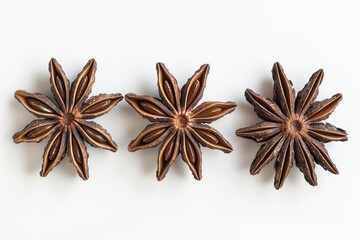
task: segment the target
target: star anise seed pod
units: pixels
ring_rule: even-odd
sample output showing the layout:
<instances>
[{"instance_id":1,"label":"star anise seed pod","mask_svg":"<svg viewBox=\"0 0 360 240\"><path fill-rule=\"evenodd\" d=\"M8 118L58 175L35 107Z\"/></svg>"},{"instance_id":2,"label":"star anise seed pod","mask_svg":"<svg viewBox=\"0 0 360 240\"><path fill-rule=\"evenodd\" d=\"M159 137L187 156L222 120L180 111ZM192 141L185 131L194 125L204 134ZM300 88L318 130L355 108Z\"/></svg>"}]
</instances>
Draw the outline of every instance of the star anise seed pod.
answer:
<instances>
[{"instance_id":1,"label":"star anise seed pod","mask_svg":"<svg viewBox=\"0 0 360 240\"><path fill-rule=\"evenodd\" d=\"M50 139L45 149L42 168L40 175L44 177L68 154L80 177L85 180L89 178L88 163L88 154L84 140L94 147L98 147L110 150L116 152L117 146L105 129L97 123L85 120L98 117L106 113L122 99L122 94L102 94L88 98L95 80L96 64L94 59L88 61L82 71L71 85L65 75L60 64L55 59L51 59L49 65L51 90L55 99L55 102L43 94L37 93L31 93L21 90L15 91L15 98L30 112L41 119L34 120L21 131L14 134L13 139L15 143L26 142L39 142L50 136Z\"/></svg>"},{"instance_id":2,"label":"star anise seed pod","mask_svg":"<svg viewBox=\"0 0 360 240\"><path fill-rule=\"evenodd\" d=\"M182 158L189 167L193 174L195 179L200 180L202 176L201 170L202 160L201 151L199 143L204 146L214 149L218 149L226 153L232 152L232 148L230 144L218 131L202 123L210 123L233 111L236 107L235 102L205 102L196 107L196 105L202 97L206 84L206 80L209 70L209 64L202 65L198 71L190 78L180 91L176 80L170 73L163 63L157 63L158 84L160 99L148 96L139 96L132 93L126 95L125 99L140 115L154 123L148 126L140 133L138 137L129 144L129 151L135 151L141 149L154 147L162 143L159 150L158 159L157 179L160 181L164 178L166 174L178 155L181 153Z\"/></svg>"},{"instance_id":3,"label":"star anise seed pod","mask_svg":"<svg viewBox=\"0 0 360 240\"><path fill-rule=\"evenodd\" d=\"M347 135L346 131L323 121L328 118L343 97L339 93L328 99L314 102L318 94L318 89L323 79L324 73L322 69L315 72L303 89L299 92L295 99L295 91L292 87L292 83L287 78L280 64L276 62L273 67L272 72L274 83L274 95L273 100L261 96L248 89L245 92L245 96L248 102L254 106L254 110L260 118L264 121L245 128L241 128L236 131L237 135L263 143L250 167L250 173L253 175L258 174L263 167L271 161L275 159L275 189L281 188L292 166L294 158L297 167L303 172L305 178L308 183L313 186L317 186L317 178L314 170L315 162L332 173L338 174L338 170L328 154L323 143L331 141L347 141Z\"/></svg>"}]
</instances>

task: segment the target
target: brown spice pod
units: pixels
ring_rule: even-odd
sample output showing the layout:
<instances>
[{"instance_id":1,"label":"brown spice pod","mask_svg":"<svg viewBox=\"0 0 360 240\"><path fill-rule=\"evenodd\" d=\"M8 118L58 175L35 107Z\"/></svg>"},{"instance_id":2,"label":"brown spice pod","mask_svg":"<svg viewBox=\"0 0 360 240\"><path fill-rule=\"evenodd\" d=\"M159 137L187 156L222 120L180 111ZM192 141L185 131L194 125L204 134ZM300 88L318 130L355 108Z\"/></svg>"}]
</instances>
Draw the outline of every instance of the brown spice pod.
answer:
<instances>
[{"instance_id":1,"label":"brown spice pod","mask_svg":"<svg viewBox=\"0 0 360 240\"><path fill-rule=\"evenodd\" d=\"M201 167L202 161L200 145L214 149L218 149L226 153L232 152L232 146L218 131L203 123L210 123L233 111L236 107L235 102L205 102L196 107L202 96L204 91L209 70L209 64L202 65L180 90L176 80L167 69L163 63L157 63L156 67L158 76L158 84L160 99L148 96L141 96L131 93L126 95L125 99L140 115L154 123L146 127L129 145L128 150L133 151L146 148L151 148L161 144L158 156L157 180L161 181L166 174L178 155L181 154L182 158L189 167L195 179L200 180L202 176Z\"/></svg>"},{"instance_id":2,"label":"brown spice pod","mask_svg":"<svg viewBox=\"0 0 360 240\"><path fill-rule=\"evenodd\" d=\"M275 180L274 185L276 189L281 188L293 164L294 158L297 167L303 172L305 178L308 183L313 186L317 186L317 178L314 170L315 162L332 173L338 174L338 170L328 154L323 143L331 141L347 141L347 134L345 130L338 128L328 123L323 123L323 120L327 119L334 110L342 98L342 95L338 93L329 99L315 102L318 93L318 89L323 79L324 71L321 69L315 72L302 90L296 96L291 81L288 80L280 64L276 62L273 67L272 72L274 83L274 95L273 100L261 96L248 89L245 92L245 96L248 102L254 106L254 110L260 118L264 121L245 128L241 128L236 131L236 135L263 143L250 167L250 173L254 175L259 173L263 167L271 161L275 159Z\"/></svg>"},{"instance_id":3,"label":"brown spice pod","mask_svg":"<svg viewBox=\"0 0 360 240\"><path fill-rule=\"evenodd\" d=\"M49 65L51 90L55 99L55 102L43 94L37 93L31 93L21 90L15 91L15 97L31 113L40 118L31 122L21 131L14 134L13 139L15 143L26 142L39 142L50 136L50 138L43 156L43 163L40 175L44 177L68 154L80 177L85 180L89 179L88 160L88 154L84 140L94 147L98 147L110 150L116 152L117 146L105 129L97 123L85 120L95 118L106 113L119 102L123 98L121 94L101 94L88 98L95 80L96 64L94 59L89 60L82 71L71 85L64 73L61 66L55 59L51 59Z\"/></svg>"}]
</instances>

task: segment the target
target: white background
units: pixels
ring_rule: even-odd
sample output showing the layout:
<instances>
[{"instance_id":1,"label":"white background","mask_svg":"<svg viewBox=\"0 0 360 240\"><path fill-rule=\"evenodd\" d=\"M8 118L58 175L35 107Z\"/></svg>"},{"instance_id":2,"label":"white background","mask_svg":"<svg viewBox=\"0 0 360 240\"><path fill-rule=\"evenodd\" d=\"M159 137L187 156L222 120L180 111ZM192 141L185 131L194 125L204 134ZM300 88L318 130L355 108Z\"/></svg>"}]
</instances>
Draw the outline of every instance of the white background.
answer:
<instances>
[{"instance_id":1,"label":"white background","mask_svg":"<svg viewBox=\"0 0 360 240\"><path fill-rule=\"evenodd\" d=\"M0 239L208 239L360 239L358 231L360 210L359 181L360 162L358 154L360 146L358 120L359 103L360 7L353 1L156 1L39 1L2 1L0 3L0 44L1 108L0 209ZM188 167L178 158L162 183L155 179L157 148L130 153L126 146L148 124L123 100L111 112L95 120L108 130L119 146L117 153L89 147L90 180L82 181L73 167L66 158L45 179L39 176L45 142L14 144L11 137L34 118L12 97L17 88L50 95L48 64L51 57L57 58L71 81L91 57L98 61L98 69L92 94L118 92L157 95L155 63L163 61L182 86L202 63L209 63L211 68L203 100L231 100L239 103L236 111L212 124L232 143L234 150L230 155L203 147L203 180L199 182L193 179ZM271 163L258 176L251 176L248 169L260 145L249 140L237 138L234 133L237 128L246 126L259 120L244 98L244 89L249 88L268 97L272 97L271 67L275 61L280 61L296 89L300 90L314 71L323 68L326 74L317 100L330 97L339 91L345 97L328 121L348 131L350 141L325 144L341 174L336 176L316 166L319 186L312 187L306 183L300 171L294 166L282 189L278 191L273 188L274 171Z\"/></svg>"}]
</instances>

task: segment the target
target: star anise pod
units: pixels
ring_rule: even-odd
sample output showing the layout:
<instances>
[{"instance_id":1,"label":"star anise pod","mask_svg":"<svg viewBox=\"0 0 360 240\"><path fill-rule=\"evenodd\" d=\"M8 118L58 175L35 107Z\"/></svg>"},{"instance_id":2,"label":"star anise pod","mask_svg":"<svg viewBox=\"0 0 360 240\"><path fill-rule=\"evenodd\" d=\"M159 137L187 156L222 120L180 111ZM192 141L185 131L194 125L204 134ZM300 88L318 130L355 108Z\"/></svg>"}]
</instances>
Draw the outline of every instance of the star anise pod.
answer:
<instances>
[{"instance_id":1,"label":"star anise pod","mask_svg":"<svg viewBox=\"0 0 360 240\"><path fill-rule=\"evenodd\" d=\"M209 65L207 64L201 66L182 88L180 93L177 81L170 73L163 63L156 64L158 79L158 84L160 99L148 96L139 96L132 93L126 95L125 99L140 115L155 123L148 126L140 133L138 137L129 144L128 151L135 151L141 149L154 147L161 143L158 158L157 178L159 181L163 179L178 155L181 153L182 158L189 167L193 174L195 179L200 180L202 176L201 170L202 160L201 151L199 143L204 146L214 149L219 149L226 153L232 152L232 148L230 144L218 131L202 123L210 123L233 111L236 107L235 102L205 102L200 105L195 107L202 97L205 88L207 76L209 71Z\"/></svg>"},{"instance_id":2,"label":"star anise pod","mask_svg":"<svg viewBox=\"0 0 360 240\"><path fill-rule=\"evenodd\" d=\"M37 93L31 93L21 90L15 91L15 98L30 112L41 119L34 120L21 131L13 135L14 143L27 142L39 142L48 137L51 136L44 152L42 169L40 175L44 177L68 154L80 177L85 180L89 178L88 163L88 154L84 140L94 147L99 147L113 151L117 151L117 146L105 129L97 123L85 120L90 119L103 115L118 103L122 98L122 94L102 94L88 98L95 80L96 64L94 59L88 61L82 71L71 85L65 75L61 66L55 59L51 59L49 65L51 90L55 99L55 102L43 94Z\"/></svg>"},{"instance_id":3,"label":"star anise pod","mask_svg":"<svg viewBox=\"0 0 360 240\"><path fill-rule=\"evenodd\" d=\"M299 92L295 99L295 91L292 87L292 83L287 78L280 64L276 62L273 67L272 72L274 83L274 95L273 100L261 96L248 89L245 92L245 96L248 102L254 106L254 110L260 118L264 121L245 128L238 129L235 133L239 136L252 139L258 142L264 143L261 147L250 167L250 173L253 175L258 174L263 167L271 161L275 159L275 180L274 184L276 189L282 187L295 158L296 165L304 175L307 182L313 186L317 186L317 178L314 170L315 162L332 173L338 174L338 170L328 154L323 143L333 141L347 141L347 134L344 130L322 121L328 118L343 97L339 93L328 99L314 102L318 94L318 89L323 79L324 71L321 69L315 72L303 89Z\"/></svg>"}]
</instances>

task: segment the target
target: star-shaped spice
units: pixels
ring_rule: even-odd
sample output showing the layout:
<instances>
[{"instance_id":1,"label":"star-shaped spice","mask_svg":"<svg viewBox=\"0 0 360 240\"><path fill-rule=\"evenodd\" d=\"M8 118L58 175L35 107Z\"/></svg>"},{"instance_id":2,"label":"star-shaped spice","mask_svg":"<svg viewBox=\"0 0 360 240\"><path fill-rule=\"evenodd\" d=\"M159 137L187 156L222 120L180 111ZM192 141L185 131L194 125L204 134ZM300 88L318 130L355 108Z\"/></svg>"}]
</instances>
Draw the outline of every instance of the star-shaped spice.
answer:
<instances>
[{"instance_id":1,"label":"star-shaped spice","mask_svg":"<svg viewBox=\"0 0 360 240\"><path fill-rule=\"evenodd\" d=\"M51 90L54 96L55 102L43 94L37 93L31 93L21 90L15 91L15 97L31 113L40 118L31 122L21 131L13 135L14 143L27 142L39 142L48 137L51 136L43 155L43 163L40 175L44 177L68 154L70 160L77 170L79 176L85 180L89 178L88 163L88 155L84 141L85 140L91 145L95 147L99 147L113 151L117 151L117 146L105 129L95 122L85 120L90 119L103 115L118 103L122 98L122 94L102 94L88 98L95 80L96 64L94 59L88 61L82 71L71 85L65 75L60 65L55 59L51 59L49 65Z\"/></svg>"},{"instance_id":2,"label":"star-shaped spice","mask_svg":"<svg viewBox=\"0 0 360 240\"><path fill-rule=\"evenodd\" d=\"M200 180L202 175L201 170L202 160L201 151L199 143L204 146L214 149L219 149L226 153L232 152L232 146L218 131L203 123L210 123L233 111L236 107L235 102L205 102L196 107L196 104L201 100L205 88L206 80L209 70L209 64L202 65L198 71L194 74L182 88L180 93L177 81L170 73L163 63L156 64L158 79L158 84L160 99L148 96L140 96L130 93L125 96L126 101L141 115L154 123L148 126L140 133L138 137L129 144L129 151L135 151L141 149L154 147L161 143L158 158L157 178L159 181L163 179L178 155L181 153L182 158L188 165L193 174L195 179Z\"/></svg>"},{"instance_id":3,"label":"star-shaped spice","mask_svg":"<svg viewBox=\"0 0 360 240\"><path fill-rule=\"evenodd\" d=\"M315 72L303 89L299 92L295 99L295 91L292 87L292 83L287 78L280 64L276 62L273 67L272 72L274 83L274 95L273 100L261 96L248 89L245 92L245 96L248 102L254 106L254 110L260 118L264 121L245 128L238 129L235 133L239 136L252 139L258 142L264 143L261 147L250 167L250 173L253 175L258 174L262 168L272 160L276 160L275 165L275 180L274 184L276 189L282 187L295 158L296 165L304 175L307 182L313 186L317 185L317 178L314 170L315 162L327 170L338 175L338 170L328 154L323 143L331 141L347 141L347 133L343 130L323 121L329 117L343 97L339 93L328 99L314 102L318 94L318 89L323 79L324 73L322 69Z\"/></svg>"}]
</instances>

